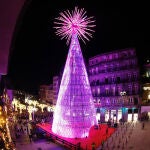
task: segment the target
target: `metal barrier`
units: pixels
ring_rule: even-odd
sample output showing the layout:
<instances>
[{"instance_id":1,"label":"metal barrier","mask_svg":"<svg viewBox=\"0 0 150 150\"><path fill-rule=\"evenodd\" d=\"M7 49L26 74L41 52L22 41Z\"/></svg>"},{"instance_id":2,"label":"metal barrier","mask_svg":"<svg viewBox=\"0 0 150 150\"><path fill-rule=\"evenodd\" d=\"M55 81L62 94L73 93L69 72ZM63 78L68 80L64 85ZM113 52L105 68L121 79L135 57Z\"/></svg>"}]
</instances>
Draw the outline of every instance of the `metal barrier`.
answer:
<instances>
[{"instance_id":1,"label":"metal barrier","mask_svg":"<svg viewBox=\"0 0 150 150\"><path fill-rule=\"evenodd\" d=\"M48 140L59 144L65 147L70 150L81 150L80 146L80 142L76 144L74 144L70 142L68 142L68 141L61 138L56 135L53 134L48 132L45 130L41 128L39 129L43 130L47 135L47 138Z\"/></svg>"},{"instance_id":2,"label":"metal barrier","mask_svg":"<svg viewBox=\"0 0 150 150\"><path fill-rule=\"evenodd\" d=\"M48 140L59 143L60 145L64 146L70 150L80 150L80 143L74 144L70 142L68 142L68 141L61 138L57 136L52 134L53 133L48 133Z\"/></svg>"}]
</instances>

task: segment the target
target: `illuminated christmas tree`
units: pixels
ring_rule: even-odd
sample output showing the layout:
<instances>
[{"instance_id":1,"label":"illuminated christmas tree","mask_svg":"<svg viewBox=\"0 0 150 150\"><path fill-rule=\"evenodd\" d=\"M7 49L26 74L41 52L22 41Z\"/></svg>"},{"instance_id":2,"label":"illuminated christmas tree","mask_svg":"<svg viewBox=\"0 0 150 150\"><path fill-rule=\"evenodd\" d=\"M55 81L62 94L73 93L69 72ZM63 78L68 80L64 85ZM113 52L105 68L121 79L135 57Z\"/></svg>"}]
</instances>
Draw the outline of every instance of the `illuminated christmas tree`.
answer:
<instances>
[{"instance_id":1,"label":"illuminated christmas tree","mask_svg":"<svg viewBox=\"0 0 150 150\"><path fill-rule=\"evenodd\" d=\"M83 40L85 43L84 39L89 40L89 37L92 37L92 32L94 32L91 28L95 27L93 17L88 18L84 9L78 9L76 6L75 9L71 14L68 10L60 13L60 17L56 18L57 21L55 22L56 26L56 34L61 37L67 39L67 45L71 40L69 51L66 62L61 82L56 106L54 114L54 118L52 126L52 131L58 135L65 137L72 138L80 138L88 136L89 131L92 125L97 124L96 117L96 112L94 106L93 99L89 82L87 73L78 38Z\"/></svg>"}]
</instances>

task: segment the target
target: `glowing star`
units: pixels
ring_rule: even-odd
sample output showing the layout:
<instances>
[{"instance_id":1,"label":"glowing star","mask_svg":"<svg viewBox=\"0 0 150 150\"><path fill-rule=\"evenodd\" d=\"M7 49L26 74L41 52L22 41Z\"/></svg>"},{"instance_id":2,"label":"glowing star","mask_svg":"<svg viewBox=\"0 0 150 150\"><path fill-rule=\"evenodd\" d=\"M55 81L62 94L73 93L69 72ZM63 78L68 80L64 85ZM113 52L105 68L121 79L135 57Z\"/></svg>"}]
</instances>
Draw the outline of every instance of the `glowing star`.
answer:
<instances>
[{"instance_id":1,"label":"glowing star","mask_svg":"<svg viewBox=\"0 0 150 150\"><path fill-rule=\"evenodd\" d=\"M88 40L88 36L92 37L90 33L94 31L89 28L96 26L91 24L95 21L91 21L91 18L87 18L85 15L86 12L82 9L80 10L76 7L72 14L68 11L63 12L65 13L60 13L61 17L57 18L57 19L62 22L58 23L59 27L55 27L57 30L56 34L63 37L67 39L67 44L71 38L71 40L68 55L65 66L59 90L58 97L55 109L53 122L52 127L52 131L56 134L63 137L72 138L82 138L88 136L90 128L95 124L97 124L96 117L96 111L94 105L92 94L84 61L78 38L79 36L83 40L84 38Z\"/></svg>"},{"instance_id":2,"label":"glowing star","mask_svg":"<svg viewBox=\"0 0 150 150\"><path fill-rule=\"evenodd\" d=\"M96 21L92 18L94 17L87 17L86 15L86 11L84 11L84 8L80 9L79 10L76 6L75 9L72 13L68 10L60 13L60 17L56 18L56 20L58 21L54 22L56 26L54 27L56 30L56 35L60 36L62 40L63 38L67 39L67 44L69 44L69 42L73 34L77 34L78 38L82 40L85 44L85 39L89 41L89 37L92 37L92 33L95 31L92 28L96 26L94 23Z\"/></svg>"}]
</instances>

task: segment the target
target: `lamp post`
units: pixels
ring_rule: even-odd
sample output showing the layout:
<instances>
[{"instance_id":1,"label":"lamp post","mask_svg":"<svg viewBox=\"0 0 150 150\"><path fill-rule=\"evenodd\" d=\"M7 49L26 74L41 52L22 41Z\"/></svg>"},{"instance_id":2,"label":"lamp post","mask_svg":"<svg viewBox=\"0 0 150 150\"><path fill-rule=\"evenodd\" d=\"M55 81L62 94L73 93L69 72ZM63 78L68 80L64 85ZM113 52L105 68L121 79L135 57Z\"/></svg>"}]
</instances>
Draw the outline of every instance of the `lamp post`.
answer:
<instances>
[{"instance_id":1,"label":"lamp post","mask_svg":"<svg viewBox=\"0 0 150 150\"><path fill-rule=\"evenodd\" d=\"M53 118L53 114L54 110L53 106L48 106L47 109L50 114L50 122L52 123Z\"/></svg>"},{"instance_id":2,"label":"lamp post","mask_svg":"<svg viewBox=\"0 0 150 150\"><path fill-rule=\"evenodd\" d=\"M148 95L148 104L150 101L150 92Z\"/></svg>"},{"instance_id":3,"label":"lamp post","mask_svg":"<svg viewBox=\"0 0 150 150\"><path fill-rule=\"evenodd\" d=\"M33 106L28 106L29 118L30 122L32 120L32 116Z\"/></svg>"},{"instance_id":4,"label":"lamp post","mask_svg":"<svg viewBox=\"0 0 150 150\"><path fill-rule=\"evenodd\" d=\"M46 107L48 106L44 104L40 104L39 106L40 106L42 113L43 113L44 109L43 111L44 107Z\"/></svg>"},{"instance_id":5,"label":"lamp post","mask_svg":"<svg viewBox=\"0 0 150 150\"><path fill-rule=\"evenodd\" d=\"M14 110L17 111L17 108L20 103L17 99L13 99L12 103L13 105Z\"/></svg>"},{"instance_id":6,"label":"lamp post","mask_svg":"<svg viewBox=\"0 0 150 150\"><path fill-rule=\"evenodd\" d=\"M121 98L122 97L121 101L122 113L122 120L124 123L124 112L125 114L124 109L124 104L125 100L124 102L124 96L126 96L126 91L121 91L120 94Z\"/></svg>"},{"instance_id":7,"label":"lamp post","mask_svg":"<svg viewBox=\"0 0 150 150\"><path fill-rule=\"evenodd\" d=\"M23 108L25 111L26 107L24 104L19 104L20 113L21 115Z\"/></svg>"}]
</instances>

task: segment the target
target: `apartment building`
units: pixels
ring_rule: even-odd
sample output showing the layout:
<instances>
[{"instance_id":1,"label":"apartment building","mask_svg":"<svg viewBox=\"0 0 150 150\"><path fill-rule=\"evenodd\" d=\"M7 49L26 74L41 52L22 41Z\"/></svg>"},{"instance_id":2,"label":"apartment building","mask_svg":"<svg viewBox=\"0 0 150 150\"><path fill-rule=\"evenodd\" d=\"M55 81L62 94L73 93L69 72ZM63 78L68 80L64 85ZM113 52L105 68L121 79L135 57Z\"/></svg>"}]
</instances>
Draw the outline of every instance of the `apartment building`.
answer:
<instances>
[{"instance_id":1,"label":"apartment building","mask_svg":"<svg viewBox=\"0 0 150 150\"><path fill-rule=\"evenodd\" d=\"M40 85L39 93L39 97L41 101L41 102L50 103L48 104L53 104L54 95L53 92L53 85L51 84L49 85Z\"/></svg>"},{"instance_id":2,"label":"apartment building","mask_svg":"<svg viewBox=\"0 0 150 150\"><path fill-rule=\"evenodd\" d=\"M133 48L129 48L127 49L121 49L109 52L92 57L89 60L89 68L88 66L89 79L93 96L96 109L97 113L97 119L103 122L110 120L117 121L121 120L126 121L128 121L137 120L140 110L140 103L141 99L140 94L141 89L140 80L140 68L138 64L138 59L136 54L136 50Z\"/></svg>"}]
</instances>

